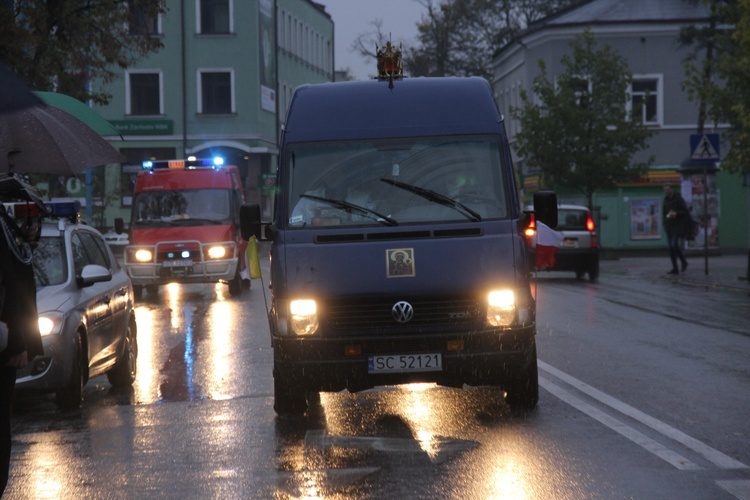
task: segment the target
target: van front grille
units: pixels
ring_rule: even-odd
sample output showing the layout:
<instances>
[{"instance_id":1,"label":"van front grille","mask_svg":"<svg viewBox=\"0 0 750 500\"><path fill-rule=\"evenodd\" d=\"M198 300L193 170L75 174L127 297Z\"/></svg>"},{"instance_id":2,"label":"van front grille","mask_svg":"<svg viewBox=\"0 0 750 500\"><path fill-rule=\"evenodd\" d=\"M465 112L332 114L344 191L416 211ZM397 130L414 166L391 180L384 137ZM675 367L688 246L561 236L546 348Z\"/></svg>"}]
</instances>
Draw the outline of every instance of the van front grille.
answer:
<instances>
[{"instance_id":1,"label":"van front grille","mask_svg":"<svg viewBox=\"0 0 750 500\"><path fill-rule=\"evenodd\" d=\"M326 322L334 330L357 330L391 328L410 328L422 326L460 325L474 325L482 322L484 312L479 302L474 297L465 297L457 298L453 297L409 298L392 297L373 299L332 301L325 304L322 312ZM404 324L396 321L392 312L394 305L400 301L404 301L410 304L413 309L413 318Z\"/></svg>"}]
</instances>

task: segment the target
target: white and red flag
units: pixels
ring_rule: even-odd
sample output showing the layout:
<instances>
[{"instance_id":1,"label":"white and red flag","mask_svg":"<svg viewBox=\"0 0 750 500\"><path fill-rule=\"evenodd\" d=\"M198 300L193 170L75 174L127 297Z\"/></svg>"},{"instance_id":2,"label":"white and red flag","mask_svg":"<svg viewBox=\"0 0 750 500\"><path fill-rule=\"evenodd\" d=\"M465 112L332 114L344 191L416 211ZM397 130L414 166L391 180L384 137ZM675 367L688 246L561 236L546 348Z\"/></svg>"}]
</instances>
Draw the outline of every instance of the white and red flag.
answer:
<instances>
[{"instance_id":1,"label":"white and red flag","mask_svg":"<svg viewBox=\"0 0 750 500\"><path fill-rule=\"evenodd\" d=\"M555 256L558 248L564 239L563 234L552 229L548 226L538 221L537 220L536 225L537 234L536 237L536 268L540 270L546 269L550 269L554 266L556 257Z\"/></svg>"}]
</instances>

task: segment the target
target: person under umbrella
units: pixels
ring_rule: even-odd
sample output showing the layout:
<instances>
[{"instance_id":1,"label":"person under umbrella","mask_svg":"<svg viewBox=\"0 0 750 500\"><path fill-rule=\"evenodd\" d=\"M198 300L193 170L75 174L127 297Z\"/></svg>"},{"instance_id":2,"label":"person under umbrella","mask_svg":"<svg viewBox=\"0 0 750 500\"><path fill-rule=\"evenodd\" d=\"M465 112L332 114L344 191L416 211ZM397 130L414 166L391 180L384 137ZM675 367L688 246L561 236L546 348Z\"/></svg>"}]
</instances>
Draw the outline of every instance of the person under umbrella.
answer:
<instances>
[{"instance_id":1,"label":"person under umbrella","mask_svg":"<svg viewBox=\"0 0 750 500\"><path fill-rule=\"evenodd\" d=\"M4 206L0 203L0 272L0 338L4 339L4 345L0 346L0 497L6 488L9 476L11 451L11 426L12 404L17 370L23 368L35 357L44 353L39 328L36 301L36 289L31 258L32 247L38 240L39 232L33 221L28 220L20 228L7 213ZM0 94L0 117L12 115L29 108L41 105L41 101L4 66L0 63L0 86L3 90ZM41 198L34 187L21 178L6 175L0 183L1 198L22 199L41 204Z\"/></svg>"},{"instance_id":2,"label":"person under umbrella","mask_svg":"<svg viewBox=\"0 0 750 500\"><path fill-rule=\"evenodd\" d=\"M38 325L38 317L36 301L36 288L32 263L32 249L38 241L39 234L37 221L26 220L20 228L7 212L4 205L0 204L0 265L0 331L8 336L6 346L0 346L0 496L4 490L9 477L11 450L11 426L12 402L17 370L23 368L37 356L43 355L43 347ZM28 199L29 195L24 188L16 192L8 188L3 195L19 199Z\"/></svg>"}]
</instances>

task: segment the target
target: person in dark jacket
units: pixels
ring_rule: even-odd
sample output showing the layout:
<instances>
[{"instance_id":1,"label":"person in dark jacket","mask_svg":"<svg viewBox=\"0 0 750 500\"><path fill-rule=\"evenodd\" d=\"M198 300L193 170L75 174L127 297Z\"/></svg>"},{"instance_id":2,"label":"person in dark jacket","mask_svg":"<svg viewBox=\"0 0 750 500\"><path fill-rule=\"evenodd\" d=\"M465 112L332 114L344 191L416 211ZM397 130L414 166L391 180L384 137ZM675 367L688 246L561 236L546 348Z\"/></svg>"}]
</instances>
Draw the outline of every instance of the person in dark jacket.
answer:
<instances>
[{"instance_id":1,"label":"person in dark jacket","mask_svg":"<svg viewBox=\"0 0 750 500\"><path fill-rule=\"evenodd\" d=\"M667 274L679 274L678 259L681 264L681 271L684 272L688 268L688 263L684 253L684 245L685 239L690 230L690 214L686 203L679 193L675 192L671 186L665 184L664 189L665 197L663 203L664 226L668 241L672 268Z\"/></svg>"},{"instance_id":2,"label":"person in dark jacket","mask_svg":"<svg viewBox=\"0 0 750 500\"><path fill-rule=\"evenodd\" d=\"M12 402L17 370L23 368L38 355L43 355L42 339L39 332L36 299L36 288L32 263L32 248L38 240L38 225L18 226L0 202L0 329L7 333L7 342L0 346L0 497L5 489L9 476L11 449L11 426Z\"/></svg>"}]
</instances>

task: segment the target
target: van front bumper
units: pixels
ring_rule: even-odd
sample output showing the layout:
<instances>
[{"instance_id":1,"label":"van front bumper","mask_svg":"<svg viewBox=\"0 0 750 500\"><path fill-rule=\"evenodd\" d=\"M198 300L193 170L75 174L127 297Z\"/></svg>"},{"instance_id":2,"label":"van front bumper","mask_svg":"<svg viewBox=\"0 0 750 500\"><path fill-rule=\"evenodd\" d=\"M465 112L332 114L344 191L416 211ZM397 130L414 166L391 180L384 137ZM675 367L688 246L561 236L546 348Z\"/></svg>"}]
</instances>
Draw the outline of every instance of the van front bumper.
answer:
<instances>
[{"instance_id":1,"label":"van front bumper","mask_svg":"<svg viewBox=\"0 0 750 500\"><path fill-rule=\"evenodd\" d=\"M339 391L345 389L356 392L377 386L419 382L430 382L452 387L489 385L503 386L525 373L523 369L535 360L535 326L509 330L491 330L468 333L447 333L424 335L398 336L389 335L345 338L273 338L274 356L274 376L293 386L303 388L307 391ZM435 354L441 355L442 368L438 371L414 371L395 373L369 373L370 356L390 355ZM347 354L358 350L360 354Z\"/></svg>"}]
</instances>

